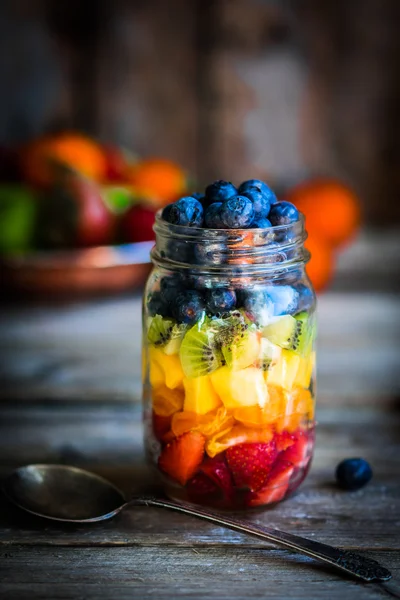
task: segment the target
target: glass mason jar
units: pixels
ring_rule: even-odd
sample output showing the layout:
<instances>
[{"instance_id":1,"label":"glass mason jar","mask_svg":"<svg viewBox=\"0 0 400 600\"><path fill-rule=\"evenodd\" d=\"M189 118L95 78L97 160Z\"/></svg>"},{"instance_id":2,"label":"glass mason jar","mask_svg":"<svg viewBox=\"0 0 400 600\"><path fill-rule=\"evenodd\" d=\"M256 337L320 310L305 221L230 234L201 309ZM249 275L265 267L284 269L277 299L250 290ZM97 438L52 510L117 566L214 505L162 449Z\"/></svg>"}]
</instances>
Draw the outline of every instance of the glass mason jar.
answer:
<instances>
[{"instance_id":1,"label":"glass mason jar","mask_svg":"<svg viewBox=\"0 0 400 600\"><path fill-rule=\"evenodd\" d=\"M300 485L309 470L314 445L315 295L305 272L305 265L309 256L303 245L306 238L303 217L294 224L267 229L227 230L201 229L172 225L156 215L156 244L152 251L153 270L146 285L143 310L143 393L146 455L158 474L166 494L173 499L227 509L245 509L274 503L283 499Z\"/></svg>"}]
</instances>

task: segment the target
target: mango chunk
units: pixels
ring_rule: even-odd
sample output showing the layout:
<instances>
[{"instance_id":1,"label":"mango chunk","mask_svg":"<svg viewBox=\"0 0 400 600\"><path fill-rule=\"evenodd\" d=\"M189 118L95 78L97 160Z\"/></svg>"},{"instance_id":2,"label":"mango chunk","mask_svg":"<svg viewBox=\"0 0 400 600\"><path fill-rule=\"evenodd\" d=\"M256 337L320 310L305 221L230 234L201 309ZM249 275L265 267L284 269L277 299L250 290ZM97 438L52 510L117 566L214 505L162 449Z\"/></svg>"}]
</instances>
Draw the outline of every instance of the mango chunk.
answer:
<instances>
[{"instance_id":1,"label":"mango chunk","mask_svg":"<svg viewBox=\"0 0 400 600\"><path fill-rule=\"evenodd\" d=\"M149 349L150 373L150 384L155 387L164 383L169 389L174 389L182 385L184 375L178 355L167 355L161 350L152 346Z\"/></svg>"},{"instance_id":2,"label":"mango chunk","mask_svg":"<svg viewBox=\"0 0 400 600\"><path fill-rule=\"evenodd\" d=\"M186 411L202 414L210 412L222 404L220 399L211 383L210 377L208 375L194 378L189 378L185 377L183 380L183 384L185 392L184 409Z\"/></svg>"},{"instance_id":3,"label":"mango chunk","mask_svg":"<svg viewBox=\"0 0 400 600\"><path fill-rule=\"evenodd\" d=\"M212 384L217 394L227 409L233 409L244 406L257 406L264 407L268 399L268 390L264 379L264 375L262 371L254 367L250 367L243 369L234 371L225 366L213 372L210 376Z\"/></svg>"}]
</instances>

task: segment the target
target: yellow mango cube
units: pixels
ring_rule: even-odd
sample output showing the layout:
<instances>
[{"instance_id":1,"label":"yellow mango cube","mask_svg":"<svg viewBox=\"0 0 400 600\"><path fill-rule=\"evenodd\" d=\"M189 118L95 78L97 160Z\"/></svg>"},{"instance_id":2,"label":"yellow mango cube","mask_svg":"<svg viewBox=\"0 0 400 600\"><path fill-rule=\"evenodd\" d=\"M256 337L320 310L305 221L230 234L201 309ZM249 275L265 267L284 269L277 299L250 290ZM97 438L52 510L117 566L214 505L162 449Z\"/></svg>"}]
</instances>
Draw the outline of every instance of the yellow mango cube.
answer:
<instances>
[{"instance_id":1,"label":"yellow mango cube","mask_svg":"<svg viewBox=\"0 0 400 600\"><path fill-rule=\"evenodd\" d=\"M207 375L194 378L189 378L185 377L183 380L183 384L185 392L184 407L185 411L193 412L199 414L204 414L213 410L222 404L220 399L211 383L210 377Z\"/></svg>"},{"instance_id":2,"label":"yellow mango cube","mask_svg":"<svg viewBox=\"0 0 400 600\"><path fill-rule=\"evenodd\" d=\"M245 406L257 406L264 407L268 400L268 391L262 371L254 367L250 367L239 370L232 370L225 366L213 372L210 376L213 387L227 409L234 409Z\"/></svg>"},{"instance_id":3,"label":"yellow mango cube","mask_svg":"<svg viewBox=\"0 0 400 600\"><path fill-rule=\"evenodd\" d=\"M273 385L284 388L286 390L290 391L292 388L299 370L301 357L290 350L283 349L279 360L274 364L270 370L265 373L265 379L268 386Z\"/></svg>"},{"instance_id":4,"label":"yellow mango cube","mask_svg":"<svg viewBox=\"0 0 400 600\"><path fill-rule=\"evenodd\" d=\"M149 351L150 371L150 382L153 387L157 387L163 384L169 388L174 389L182 385L184 374L180 362L179 355L166 355L161 349L150 347Z\"/></svg>"}]
</instances>

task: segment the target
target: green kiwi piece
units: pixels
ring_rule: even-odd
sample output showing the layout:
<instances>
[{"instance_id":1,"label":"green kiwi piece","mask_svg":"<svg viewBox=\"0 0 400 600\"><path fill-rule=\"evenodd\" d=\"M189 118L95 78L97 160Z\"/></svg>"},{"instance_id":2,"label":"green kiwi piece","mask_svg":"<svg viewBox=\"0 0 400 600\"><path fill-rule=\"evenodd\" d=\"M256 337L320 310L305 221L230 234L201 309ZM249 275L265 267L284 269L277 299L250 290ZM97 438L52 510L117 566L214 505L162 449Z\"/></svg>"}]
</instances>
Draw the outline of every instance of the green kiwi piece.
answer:
<instances>
[{"instance_id":1,"label":"green kiwi piece","mask_svg":"<svg viewBox=\"0 0 400 600\"><path fill-rule=\"evenodd\" d=\"M181 343L187 329L187 326L183 324L178 324L172 319L164 318L160 315L156 315L149 319L147 336L150 343L157 347L162 347L164 353L170 355L179 353Z\"/></svg>"},{"instance_id":2,"label":"green kiwi piece","mask_svg":"<svg viewBox=\"0 0 400 600\"><path fill-rule=\"evenodd\" d=\"M186 333L181 344L179 353L183 371L186 376L191 378L208 375L223 365L223 357L216 341L215 336L211 328L208 328L206 323L197 323Z\"/></svg>"},{"instance_id":3,"label":"green kiwi piece","mask_svg":"<svg viewBox=\"0 0 400 600\"><path fill-rule=\"evenodd\" d=\"M212 326L215 332L215 337L218 345L221 349L222 354L228 367L235 369L242 369L251 365L258 357L260 349L259 337L256 332L256 327L241 311L234 311L226 319L216 319L212 322Z\"/></svg>"},{"instance_id":4,"label":"green kiwi piece","mask_svg":"<svg viewBox=\"0 0 400 600\"><path fill-rule=\"evenodd\" d=\"M280 357L282 351L280 347L274 344L268 339L263 337L260 341L260 350L257 359L253 365L265 372L269 371L278 361Z\"/></svg>"},{"instance_id":5,"label":"green kiwi piece","mask_svg":"<svg viewBox=\"0 0 400 600\"><path fill-rule=\"evenodd\" d=\"M294 317L290 315L285 315L281 317L274 318L268 325L263 328L262 335L273 343L283 348L291 350L300 355L304 355L310 347L314 334L315 324L309 322L310 318L306 312L302 312Z\"/></svg>"}]
</instances>

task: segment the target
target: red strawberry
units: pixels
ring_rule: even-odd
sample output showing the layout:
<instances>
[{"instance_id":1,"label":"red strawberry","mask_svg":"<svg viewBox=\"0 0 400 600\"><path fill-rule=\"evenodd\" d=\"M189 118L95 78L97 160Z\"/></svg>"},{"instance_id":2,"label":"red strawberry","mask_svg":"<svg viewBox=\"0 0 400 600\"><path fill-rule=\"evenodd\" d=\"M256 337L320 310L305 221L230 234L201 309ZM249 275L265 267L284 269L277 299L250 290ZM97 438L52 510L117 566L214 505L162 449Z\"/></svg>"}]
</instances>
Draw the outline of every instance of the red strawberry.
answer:
<instances>
[{"instance_id":1,"label":"red strawberry","mask_svg":"<svg viewBox=\"0 0 400 600\"><path fill-rule=\"evenodd\" d=\"M252 507L274 503L280 501L285 495L289 486L289 482L294 470L294 467L286 462L279 459L275 464L271 472L263 489L249 494L247 498L246 505Z\"/></svg>"},{"instance_id":2,"label":"red strawberry","mask_svg":"<svg viewBox=\"0 0 400 600\"><path fill-rule=\"evenodd\" d=\"M140 205L136 205L131 208L122 216L121 225L121 230L123 238L125 242L133 242L150 241L155 239L155 235L153 231L153 227L155 220L154 210L148 208Z\"/></svg>"},{"instance_id":3,"label":"red strawberry","mask_svg":"<svg viewBox=\"0 0 400 600\"><path fill-rule=\"evenodd\" d=\"M158 415L153 411L152 415L152 419L153 431L155 436L159 441L163 441L165 434L170 430L171 422L171 416L164 416Z\"/></svg>"},{"instance_id":4,"label":"red strawberry","mask_svg":"<svg viewBox=\"0 0 400 600\"><path fill-rule=\"evenodd\" d=\"M193 477L203 459L205 443L205 437L198 432L190 431L185 433L166 445L162 451L158 461L159 468L182 485L185 485L188 480Z\"/></svg>"},{"instance_id":5,"label":"red strawberry","mask_svg":"<svg viewBox=\"0 0 400 600\"><path fill-rule=\"evenodd\" d=\"M289 433L288 431L284 431L275 435L275 441L277 449L279 452L285 450L294 444L296 437L293 433Z\"/></svg>"},{"instance_id":6,"label":"red strawberry","mask_svg":"<svg viewBox=\"0 0 400 600\"><path fill-rule=\"evenodd\" d=\"M207 458L201 466L199 471L195 476L188 484L188 491L189 497L192 501L201 503L212 504L221 507L230 505L233 497L233 485L232 478L223 454L221 454L213 458Z\"/></svg>"},{"instance_id":7,"label":"red strawberry","mask_svg":"<svg viewBox=\"0 0 400 600\"><path fill-rule=\"evenodd\" d=\"M299 430L292 434L293 442L289 447L281 453L280 458L290 463L296 467L303 467L307 461L311 451L313 440L313 433Z\"/></svg>"},{"instance_id":8,"label":"red strawberry","mask_svg":"<svg viewBox=\"0 0 400 600\"><path fill-rule=\"evenodd\" d=\"M235 485L240 488L246 487L253 491L259 490L263 485L271 470L271 466L277 455L275 440L268 443L255 443L241 444L228 448L226 455L228 464L234 479Z\"/></svg>"}]
</instances>

